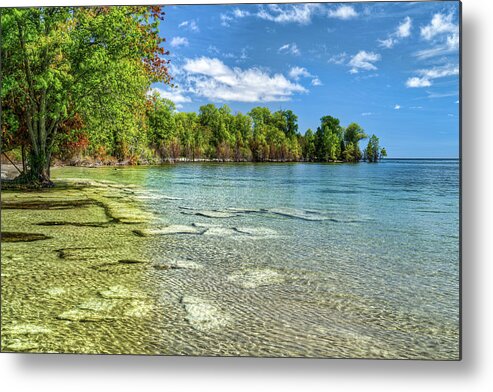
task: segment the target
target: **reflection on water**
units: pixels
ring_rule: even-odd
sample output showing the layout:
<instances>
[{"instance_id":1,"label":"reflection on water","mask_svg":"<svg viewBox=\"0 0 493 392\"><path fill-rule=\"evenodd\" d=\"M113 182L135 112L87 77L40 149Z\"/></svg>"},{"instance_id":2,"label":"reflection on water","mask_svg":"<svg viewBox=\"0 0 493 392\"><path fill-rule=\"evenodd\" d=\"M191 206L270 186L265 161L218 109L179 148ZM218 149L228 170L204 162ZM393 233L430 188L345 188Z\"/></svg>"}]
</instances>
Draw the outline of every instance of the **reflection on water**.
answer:
<instances>
[{"instance_id":1,"label":"reflection on water","mask_svg":"<svg viewBox=\"0 0 493 392\"><path fill-rule=\"evenodd\" d=\"M336 165L310 164L197 164L139 168L54 169L57 179L90 179L93 185L34 194L5 193L2 220L2 232L40 233L53 238L29 242L9 242L2 244L2 347L10 350L151 353L171 354L457 359L459 348L459 188L458 161L387 161L378 164ZM80 200L75 208L15 209L14 201L39 199Z\"/></svg>"}]
</instances>

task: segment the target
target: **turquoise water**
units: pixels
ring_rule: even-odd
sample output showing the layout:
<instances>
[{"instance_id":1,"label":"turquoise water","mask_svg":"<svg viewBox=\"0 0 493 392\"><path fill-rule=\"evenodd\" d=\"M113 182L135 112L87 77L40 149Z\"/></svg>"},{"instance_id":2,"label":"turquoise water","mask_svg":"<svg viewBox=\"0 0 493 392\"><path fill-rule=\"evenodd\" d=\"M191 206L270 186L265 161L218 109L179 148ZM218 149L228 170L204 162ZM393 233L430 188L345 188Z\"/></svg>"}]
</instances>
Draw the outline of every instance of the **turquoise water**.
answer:
<instances>
[{"instance_id":1,"label":"turquoise water","mask_svg":"<svg viewBox=\"0 0 493 392\"><path fill-rule=\"evenodd\" d=\"M459 354L459 162L455 160L386 160L377 164L182 164L157 167L92 169L66 168L53 171L56 177L87 177L139 185L144 190L136 195L153 218L147 229L135 233L148 240L142 255L156 262L175 263L179 268L164 270L155 269L146 285L153 285L158 297L161 334L156 344L159 352L177 354L402 358L457 359Z\"/></svg>"}]
</instances>

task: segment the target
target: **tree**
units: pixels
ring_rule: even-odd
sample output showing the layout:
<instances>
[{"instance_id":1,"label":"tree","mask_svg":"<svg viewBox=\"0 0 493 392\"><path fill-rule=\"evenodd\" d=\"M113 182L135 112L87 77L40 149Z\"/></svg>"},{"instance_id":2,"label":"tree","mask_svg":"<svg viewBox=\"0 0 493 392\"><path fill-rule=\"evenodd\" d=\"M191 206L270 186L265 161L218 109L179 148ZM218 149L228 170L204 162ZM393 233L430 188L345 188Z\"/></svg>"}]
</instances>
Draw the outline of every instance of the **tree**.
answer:
<instances>
[{"instance_id":1,"label":"tree","mask_svg":"<svg viewBox=\"0 0 493 392\"><path fill-rule=\"evenodd\" d=\"M156 149L162 153L160 158L166 158L166 153L169 149L169 146L177 135L179 134L183 128L183 123L176 124L174 115L175 105L172 101L160 97L158 93L154 92L150 97L147 111L148 131L148 142Z\"/></svg>"},{"instance_id":2,"label":"tree","mask_svg":"<svg viewBox=\"0 0 493 392\"><path fill-rule=\"evenodd\" d=\"M341 159L341 143L343 130L338 119L331 116L325 116L321 118L321 125L317 129L315 136L315 142L317 159L328 162L329 161L335 161Z\"/></svg>"},{"instance_id":3,"label":"tree","mask_svg":"<svg viewBox=\"0 0 493 392\"><path fill-rule=\"evenodd\" d=\"M2 9L2 73L3 81L1 95L2 101L7 103L7 110L15 114L18 120L19 132L24 125L29 135L29 171L24 179L42 185L52 185L50 178L50 163L61 125L78 114L93 124L104 122L112 124L108 115L117 113L121 118L142 123L143 117L133 115L133 109L145 103L145 95L151 83L158 81L169 83L171 79L166 65L168 61L161 58L168 53L161 47L164 40L158 36L158 25L164 14L159 6L144 6L120 7L51 7ZM133 137L118 141L122 144L134 142Z\"/></svg>"},{"instance_id":4,"label":"tree","mask_svg":"<svg viewBox=\"0 0 493 392\"><path fill-rule=\"evenodd\" d=\"M368 137L364 132L362 128L356 123L352 123L344 130L344 136L345 148L348 149L348 146L351 145L351 150L346 156L351 158L346 158L346 160L351 161L359 161L362 157L361 151L359 148L359 141Z\"/></svg>"},{"instance_id":5,"label":"tree","mask_svg":"<svg viewBox=\"0 0 493 392\"><path fill-rule=\"evenodd\" d=\"M367 161L370 162L377 162L379 158L380 151L379 144L379 138L374 135L372 135L369 140L366 149L365 153Z\"/></svg>"},{"instance_id":6,"label":"tree","mask_svg":"<svg viewBox=\"0 0 493 392\"><path fill-rule=\"evenodd\" d=\"M305 134L303 140L303 148L302 146L303 153L302 153L304 160L309 161L313 161L316 159L315 152L315 137L312 130L308 129Z\"/></svg>"}]
</instances>

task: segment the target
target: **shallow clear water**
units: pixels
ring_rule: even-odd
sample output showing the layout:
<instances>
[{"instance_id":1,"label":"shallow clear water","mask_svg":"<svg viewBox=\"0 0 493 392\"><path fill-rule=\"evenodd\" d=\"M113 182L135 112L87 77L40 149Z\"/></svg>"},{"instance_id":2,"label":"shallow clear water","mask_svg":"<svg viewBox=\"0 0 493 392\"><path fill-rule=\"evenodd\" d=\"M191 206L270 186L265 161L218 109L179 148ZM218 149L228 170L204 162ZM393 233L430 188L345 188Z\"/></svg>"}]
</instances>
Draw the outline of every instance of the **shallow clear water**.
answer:
<instances>
[{"instance_id":1,"label":"shallow clear water","mask_svg":"<svg viewBox=\"0 0 493 392\"><path fill-rule=\"evenodd\" d=\"M158 167L85 169L81 168L56 169L52 172L57 179L80 178L109 181L135 187L130 196L148 216L145 224L124 226L129 240L120 241L122 247L131 245L140 258L150 261L133 279L155 302L146 320L148 352L168 354L404 358L457 359L459 354L459 163L455 160L387 160L377 164L181 164ZM131 337L123 348L133 352Z\"/></svg>"}]
</instances>

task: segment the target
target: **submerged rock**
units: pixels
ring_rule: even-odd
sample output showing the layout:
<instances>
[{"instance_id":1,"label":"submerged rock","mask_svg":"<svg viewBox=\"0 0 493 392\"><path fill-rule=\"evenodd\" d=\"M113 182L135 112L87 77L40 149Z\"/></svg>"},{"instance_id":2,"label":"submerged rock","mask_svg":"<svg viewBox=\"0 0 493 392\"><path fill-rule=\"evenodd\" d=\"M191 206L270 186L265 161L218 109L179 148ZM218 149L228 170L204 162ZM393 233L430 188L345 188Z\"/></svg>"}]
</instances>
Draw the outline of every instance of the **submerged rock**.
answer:
<instances>
[{"instance_id":1,"label":"submerged rock","mask_svg":"<svg viewBox=\"0 0 493 392\"><path fill-rule=\"evenodd\" d=\"M12 209L35 210L59 210L85 207L92 206L97 204L94 200L88 199L69 200L57 199L51 199L53 200L38 198L36 200L16 201L3 201L0 206L4 209Z\"/></svg>"},{"instance_id":2,"label":"submerged rock","mask_svg":"<svg viewBox=\"0 0 493 392\"><path fill-rule=\"evenodd\" d=\"M31 242L43 240L51 239L52 237L44 235L45 234L35 233L12 232L1 232L1 241L6 243L13 242Z\"/></svg>"},{"instance_id":3,"label":"submerged rock","mask_svg":"<svg viewBox=\"0 0 493 392\"><path fill-rule=\"evenodd\" d=\"M164 263L154 264L153 267L158 270L183 269L196 270L204 268L203 267L203 265L187 260L175 260L167 263Z\"/></svg>"},{"instance_id":4,"label":"submerged rock","mask_svg":"<svg viewBox=\"0 0 493 392\"><path fill-rule=\"evenodd\" d=\"M105 312L110 311L115 307L115 303L113 301L96 298L94 298L86 301L82 303L77 306L79 309L85 310L89 310L99 312Z\"/></svg>"},{"instance_id":5,"label":"submerged rock","mask_svg":"<svg viewBox=\"0 0 493 392\"><path fill-rule=\"evenodd\" d=\"M86 227L93 227L102 228L107 227L108 224L105 222L77 222L55 221L45 221L47 222L41 222L36 224L39 226L65 226Z\"/></svg>"},{"instance_id":6,"label":"submerged rock","mask_svg":"<svg viewBox=\"0 0 493 392\"><path fill-rule=\"evenodd\" d=\"M183 214L190 215L194 215L206 217L211 218L229 218L237 216L237 213L231 211L209 210L195 210L189 207L180 207L180 208L185 211L180 212Z\"/></svg>"},{"instance_id":7,"label":"submerged rock","mask_svg":"<svg viewBox=\"0 0 493 392\"><path fill-rule=\"evenodd\" d=\"M69 260L91 260L99 258L97 251L96 253L97 248L93 247L73 247L71 248L64 248L55 250L57 254L60 259Z\"/></svg>"},{"instance_id":8,"label":"submerged rock","mask_svg":"<svg viewBox=\"0 0 493 392\"><path fill-rule=\"evenodd\" d=\"M179 200L183 200L183 198L159 194L137 194L134 198L145 200L167 200L172 201Z\"/></svg>"},{"instance_id":9,"label":"submerged rock","mask_svg":"<svg viewBox=\"0 0 493 392\"><path fill-rule=\"evenodd\" d=\"M206 230L203 234L207 236L217 236L226 237L237 236L238 234L235 230L231 228L221 227L211 227Z\"/></svg>"},{"instance_id":10,"label":"submerged rock","mask_svg":"<svg viewBox=\"0 0 493 392\"><path fill-rule=\"evenodd\" d=\"M107 290L103 290L98 293L104 298L111 299L144 299L148 297L144 294L139 292L129 290L123 286L112 286Z\"/></svg>"},{"instance_id":11,"label":"submerged rock","mask_svg":"<svg viewBox=\"0 0 493 392\"><path fill-rule=\"evenodd\" d=\"M8 335L20 335L41 334L48 334L52 332L50 329L40 326L32 324L20 324L4 328L2 331L3 334Z\"/></svg>"},{"instance_id":12,"label":"submerged rock","mask_svg":"<svg viewBox=\"0 0 493 392\"><path fill-rule=\"evenodd\" d=\"M74 309L64 312L57 316L57 319L66 321L89 322L112 321L116 319L115 317L105 314L101 314L90 310L80 309Z\"/></svg>"},{"instance_id":13,"label":"submerged rock","mask_svg":"<svg viewBox=\"0 0 493 392\"><path fill-rule=\"evenodd\" d=\"M127 306L124 312L124 315L128 317L143 318L147 316L148 314L152 312L153 308L153 306L145 301L139 300L134 300Z\"/></svg>"},{"instance_id":14,"label":"submerged rock","mask_svg":"<svg viewBox=\"0 0 493 392\"><path fill-rule=\"evenodd\" d=\"M218 306L215 305L204 299L191 296L183 296L181 300L186 312L187 312L186 319L194 329L203 332L211 332L218 331L229 324L231 320L229 316L221 311Z\"/></svg>"},{"instance_id":15,"label":"submerged rock","mask_svg":"<svg viewBox=\"0 0 493 392\"><path fill-rule=\"evenodd\" d=\"M234 227L233 229L239 233L246 234L251 236L260 237L268 237L277 236L278 233L275 230L267 228L259 227Z\"/></svg>"},{"instance_id":16,"label":"submerged rock","mask_svg":"<svg viewBox=\"0 0 493 392\"><path fill-rule=\"evenodd\" d=\"M9 339L11 340L7 340L5 345L2 344L2 351L11 352L18 352L29 351L33 350L38 349L39 345L36 343L30 341L26 341L21 339Z\"/></svg>"},{"instance_id":17,"label":"submerged rock","mask_svg":"<svg viewBox=\"0 0 493 392\"><path fill-rule=\"evenodd\" d=\"M149 229L135 230L132 232L136 235L144 237L146 236L163 235L186 234L196 234L198 235L203 233L207 229L204 229L192 226L182 225L171 225L165 227L153 229Z\"/></svg>"},{"instance_id":18,"label":"submerged rock","mask_svg":"<svg viewBox=\"0 0 493 392\"><path fill-rule=\"evenodd\" d=\"M62 288L56 287L52 288L50 288L45 291L48 294L52 296L58 296L66 293L66 290Z\"/></svg>"},{"instance_id":19,"label":"submerged rock","mask_svg":"<svg viewBox=\"0 0 493 392\"><path fill-rule=\"evenodd\" d=\"M277 215L298 219L309 221L321 221L329 219L329 217L325 216L318 212L309 210L300 210L289 208L273 208L265 211Z\"/></svg>"},{"instance_id":20,"label":"submerged rock","mask_svg":"<svg viewBox=\"0 0 493 392\"><path fill-rule=\"evenodd\" d=\"M123 264L145 264L146 262L147 261L132 259L121 259L123 260L119 260L118 263Z\"/></svg>"},{"instance_id":21,"label":"submerged rock","mask_svg":"<svg viewBox=\"0 0 493 392\"><path fill-rule=\"evenodd\" d=\"M270 269L257 269L255 270L251 270L241 271L233 274L228 277L228 280L238 286L249 289L256 288L262 286L277 284L282 283L284 280L283 276L278 272L274 270Z\"/></svg>"}]
</instances>

